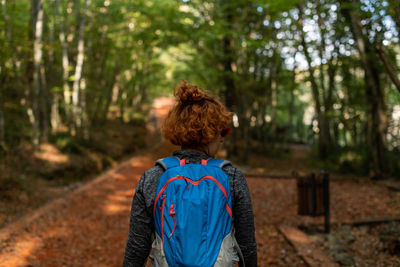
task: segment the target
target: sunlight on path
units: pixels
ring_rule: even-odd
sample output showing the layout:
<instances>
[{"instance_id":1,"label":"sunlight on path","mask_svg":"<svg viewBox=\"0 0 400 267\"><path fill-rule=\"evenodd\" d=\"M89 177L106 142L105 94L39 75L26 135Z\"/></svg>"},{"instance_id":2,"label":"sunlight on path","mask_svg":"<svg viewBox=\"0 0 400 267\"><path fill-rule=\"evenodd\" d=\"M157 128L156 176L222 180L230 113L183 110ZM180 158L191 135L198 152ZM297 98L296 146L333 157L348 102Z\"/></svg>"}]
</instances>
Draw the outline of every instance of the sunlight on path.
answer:
<instances>
[{"instance_id":1,"label":"sunlight on path","mask_svg":"<svg viewBox=\"0 0 400 267\"><path fill-rule=\"evenodd\" d=\"M121 266L129 227L129 220L132 198L137 184L143 172L154 165L155 156L147 152L146 155L134 157L124 162L63 198L55 200L21 219L14 224L0 230L0 267L26 266ZM158 125L166 114L173 103L169 97L155 100L153 113Z\"/></svg>"}]
</instances>

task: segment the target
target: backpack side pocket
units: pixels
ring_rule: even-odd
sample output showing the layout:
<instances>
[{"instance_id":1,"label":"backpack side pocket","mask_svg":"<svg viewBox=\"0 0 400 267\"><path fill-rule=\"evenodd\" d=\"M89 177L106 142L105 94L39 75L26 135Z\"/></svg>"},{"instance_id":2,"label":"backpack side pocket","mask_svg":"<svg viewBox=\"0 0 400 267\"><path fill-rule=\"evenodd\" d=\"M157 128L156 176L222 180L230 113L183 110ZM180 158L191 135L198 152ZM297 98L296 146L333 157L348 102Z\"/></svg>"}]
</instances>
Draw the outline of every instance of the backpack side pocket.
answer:
<instances>
[{"instance_id":1,"label":"backpack side pocket","mask_svg":"<svg viewBox=\"0 0 400 267\"><path fill-rule=\"evenodd\" d=\"M162 241L160 237L156 233L156 237L152 244L152 250L150 256L150 257L152 261L152 266L155 267L168 267L168 263L167 263L165 255L163 250Z\"/></svg>"},{"instance_id":2,"label":"backpack side pocket","mask_svg":"<svg viewBox=\"0 0 400 267\"><path fill-rule=\"evenodd\" d=\"M236 242L233 231L231 231L224 239L221 245L220 251L217 258L216 263L215 261L214 267L231 266L235 266L236 262L240 261L239 260L238 253L236 247Z\"/></svg>"}]
</instances>

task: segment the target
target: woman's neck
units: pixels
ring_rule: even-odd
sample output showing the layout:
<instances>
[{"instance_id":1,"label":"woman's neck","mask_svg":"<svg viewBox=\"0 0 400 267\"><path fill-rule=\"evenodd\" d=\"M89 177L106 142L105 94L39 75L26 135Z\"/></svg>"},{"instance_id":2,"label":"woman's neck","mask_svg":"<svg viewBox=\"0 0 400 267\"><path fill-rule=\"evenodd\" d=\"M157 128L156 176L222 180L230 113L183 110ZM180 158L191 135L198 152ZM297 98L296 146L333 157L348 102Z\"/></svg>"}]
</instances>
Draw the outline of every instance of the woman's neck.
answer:
<instances>
[{"instance_id":1,"label":"woman's neck","mask_svg":"<svg viewBox=\"0 0 400 267\"><path fill-rule=\"evenodd\" d=\"M195 148L189 147L191 148L187 147L181 147L181 149L186 150L190 150L202 153L208 156L210 156L207 152L200 148Z\"/></svg>"}]
</instances>

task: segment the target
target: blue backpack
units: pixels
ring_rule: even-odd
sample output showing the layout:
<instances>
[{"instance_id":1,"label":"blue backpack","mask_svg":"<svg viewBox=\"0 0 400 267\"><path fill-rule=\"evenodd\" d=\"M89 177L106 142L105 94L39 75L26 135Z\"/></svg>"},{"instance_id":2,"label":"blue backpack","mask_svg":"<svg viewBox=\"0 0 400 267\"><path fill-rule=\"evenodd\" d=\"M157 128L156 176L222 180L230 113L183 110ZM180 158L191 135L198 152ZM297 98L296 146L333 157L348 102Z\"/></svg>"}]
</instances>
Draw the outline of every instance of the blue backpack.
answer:
<instances>
[{"instance_id":1,"label":"blue backpack","mask_svg":"<svg viewBox=\"0 0 400 267\"><path fill-rule=\"evenodd\" d=\"M238 247L233 232L231 195L229 178L221 168L230 162L219 159L202 160L202 164L186 164L184 159L180 160L176 157L168 157L157 161L166 170L159 180L156 192L153 211L156 235L151 256L153 260L153 266L189 266L193 267L222 266L233 266L234 262L239 260L237 255Z\"/></svg>"}]
</instances>

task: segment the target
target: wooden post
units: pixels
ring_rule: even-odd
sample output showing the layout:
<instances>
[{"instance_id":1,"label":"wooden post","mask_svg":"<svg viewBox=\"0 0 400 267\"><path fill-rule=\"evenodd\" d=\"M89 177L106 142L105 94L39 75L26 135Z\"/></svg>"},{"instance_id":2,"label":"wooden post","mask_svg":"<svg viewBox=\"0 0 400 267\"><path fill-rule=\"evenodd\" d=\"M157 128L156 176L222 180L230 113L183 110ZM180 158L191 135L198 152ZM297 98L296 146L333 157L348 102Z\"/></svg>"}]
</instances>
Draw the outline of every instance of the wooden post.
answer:
<instances>
[{"instance_id":1,"label":"wooden post","mask_svg":"<svg viewBox=\"0 0 400 267\"><path fill-rule=\"evenodd\" d=\"M311 181L312 203L312 208L311 215L314 216L316 215L317 207L316 187L316 183L315 174L313 171L311 174Z\"/></svg>"},{"instance_id":2,"label":"wooden post","mask_svg":"<svg viewBox=\"0 0 400 267\"><path fill-rule=\"evenodd\" d=\"M323 179L323 190L324 206L325 226L325 233L329 233L330 231L330 200L329 181L329 175L326 171L322 171Z\"/></svg>"}]
</instances>

